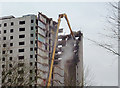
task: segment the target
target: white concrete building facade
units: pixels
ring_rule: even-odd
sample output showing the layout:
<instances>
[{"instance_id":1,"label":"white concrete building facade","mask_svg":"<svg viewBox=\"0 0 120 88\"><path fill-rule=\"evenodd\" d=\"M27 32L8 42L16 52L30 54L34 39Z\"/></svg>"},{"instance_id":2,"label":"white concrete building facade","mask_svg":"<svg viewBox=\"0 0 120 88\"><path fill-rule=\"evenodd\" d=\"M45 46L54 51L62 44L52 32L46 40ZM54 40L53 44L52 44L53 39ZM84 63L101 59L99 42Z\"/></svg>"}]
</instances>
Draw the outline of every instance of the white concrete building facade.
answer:
<instances>
[{"instance_id":1,"label":"white concrete building facade","mask_svg":"<svg viewBox=\"0 0 120 88\"><path fill-rule=\"evenodd\" d=\"M57 22L53 21L52 18L48 18L48 17L41 13L36 14L38 15L25 15L21 17L16 18L13 16L9 16L0 18L0 78L1 76L0 84L3 86L46 86L48 78L48 76L52 54L54 43L56 32L57 26ZM76 40L74 44L72 46L73 50L70 52L74 51L73 56L69 58L72 59L65 62L65 63L69 65L64 65L60 59L61 58L63 57L64 52L63 48L66 47L69 37L71 40L71 35L60 35L58 36L58 41L56 49L55 58L51 83L51 85L56 86L66 86L66 84L69 84L64 80L70 80L70 85L68 86L73 86L77 85L78 87L83 80L83 48L82 33L79 31L75 33L74 32ZM59 33L63 33L63 29L59 29ZM74 82L73 83L69 77L73 76L73 80ZM71 64L66 63L67 62L71 62L73 63ZM69 76L65 77L66 73ZM58 46L62 46L63 47L58 47ZM72 70L73 71L75 72L73 74ZM59 41L60 38L61 41ZM73 85L71 85L72 82Z\"/></svg>"},{"instance_id":2,"label":"white concrete building facade","mask_svg":"<svg viewBox=\"0 0 120 88\"><path fill-rule=\"evenodd\" d=\"M29 86L27 85L34 86L36 85L41 86L45 86L48 75L49 69L50 59L52 51L53 41L54 35L53 31L56 30L56 25L57 23L51 19L40 13L38 15L25 15L21 17L16 18L13 16L9 16L0 18L0 57L1 59L0 64L1 82L2 85L11 86L13 83L14 85L12 86L20 85ZM10 73L9 75L9 71L11 71Z\"/></svg>"}]
</instances>

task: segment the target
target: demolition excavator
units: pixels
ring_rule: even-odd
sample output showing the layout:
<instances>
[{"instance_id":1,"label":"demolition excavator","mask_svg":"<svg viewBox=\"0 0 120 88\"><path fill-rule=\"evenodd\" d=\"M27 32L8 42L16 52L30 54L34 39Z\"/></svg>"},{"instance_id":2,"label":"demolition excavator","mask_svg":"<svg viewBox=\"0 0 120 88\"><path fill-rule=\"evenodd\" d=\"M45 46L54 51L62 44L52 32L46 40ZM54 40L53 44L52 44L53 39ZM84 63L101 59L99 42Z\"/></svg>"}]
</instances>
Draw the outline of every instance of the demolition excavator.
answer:
<instances>
[{"instance_id":1,"label":"demolition excavator","mask_svg":"<svg viewBox=\"0 0 120 88\"><path fill-rule=\"evenodd\" d=\"M72 30L68 19L66 14L64 13L65 14L60 14L58 20L57 29L55 38L53 50L51 62L50 69L48 77L47 88L49 88L51 85L51 78L53 70L52 72L53 69L54 61L56 47L58 38L59 26L60 26L61 18L63 18L64 17L67 22L69 28L73 39L75 40L75 37Z\"/></svg>"}]
</instances>

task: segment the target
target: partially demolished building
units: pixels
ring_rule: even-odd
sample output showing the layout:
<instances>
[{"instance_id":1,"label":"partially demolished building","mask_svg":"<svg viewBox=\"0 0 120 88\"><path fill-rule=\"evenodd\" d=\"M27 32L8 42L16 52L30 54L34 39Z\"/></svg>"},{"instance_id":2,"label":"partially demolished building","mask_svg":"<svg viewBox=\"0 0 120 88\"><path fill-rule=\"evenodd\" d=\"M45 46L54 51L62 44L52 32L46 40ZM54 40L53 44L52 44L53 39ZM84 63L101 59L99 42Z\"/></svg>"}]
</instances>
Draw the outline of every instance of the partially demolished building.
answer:
<instances>
[{"instance_id":1,"label":"partially demolished building","mask_svg":"<svg viewBox=\"0 0 120 88\"><path fill-rule=\"evenodd\" d=\"M0 18L0 58L0 73L2 78L1 81L1 85L4 86L46 86L48 78L48 75L50 67L52 54L54 43L57 26L57 22L53 21L52 18L48 18L48 17L41 13L38 13L38 15L25 15L22 17L16 18L13 16L4 17ZM51 83L51 86L80 86L83 80L83 50L82 34L79 30L78 32L74 32L76 39L77 40L72 40L72 38L70 34L66 35L59 35L58 38L58 43L57 45L55 58L53 71ZM60 33L64 30L63 29L59 29L59 33ZM67 51L68 49L69 53Z\"/></svg>"},{"instance_id":2,"label":"partially demolished building","mask_svg":"<svg viewBox=\"0 0 120 88\"><path fill-rule=\"evenodd\" d=\"M54 79L53 85L58 86L58 85L61 86L61 85L66 86L81 86L83 82L83 43L82 36L83 36L81 32L79 30L78 32L74 32L75 38L77 40L73 40L71 35L70 34L66 35L62 35L58 36L58 44L57 46L55 59L56 59L54 67L54 75L53 79Z\"/></svg>"}]
</instances>

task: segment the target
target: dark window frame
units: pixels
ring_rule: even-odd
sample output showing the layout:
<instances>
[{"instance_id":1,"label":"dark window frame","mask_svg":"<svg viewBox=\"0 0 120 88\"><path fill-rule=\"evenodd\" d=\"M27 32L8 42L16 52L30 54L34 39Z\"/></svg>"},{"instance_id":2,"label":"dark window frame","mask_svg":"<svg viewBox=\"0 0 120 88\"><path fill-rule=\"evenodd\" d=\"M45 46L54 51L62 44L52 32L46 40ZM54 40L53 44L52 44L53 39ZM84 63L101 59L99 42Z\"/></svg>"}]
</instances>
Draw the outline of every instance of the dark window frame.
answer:
<instances>
[{"instance_id":1,"label":"dark window frame","mask_svg":"<svg viewBox=\"0 0 120 88\"><path fill-rule=\"evenodd\" d=\"M7 25L7 23L4 23L4 27L8 26Z\"/></svg>"},{"instance_id":2,"label":"dark window frame","mask_svg":"<svg viewBox=\"0 0 120 88\"><path fill-rule=\"evenodd\" d=\"M10 36L11 41L13 38L13 36Z\"/></svg>"},{"instance_id":3,"label":"dark window frame","mask_svg":"<svg viewBox=\"0 0 120 88\"><path fill-rule=\"evenodd\" d=\"M5 57L4 58L3 56L2 61L5 61Z\"/></svg>"},{"instance_id":4,"label":"dark window frame","mask_svg":"<svg viewBox=\"0 0 120 88\"><path fill-rule=\"evenodd\" d=\"M18 82L21 82L25 79L22 77L20 78L18 78Z\"/></svg>"},{"instance_id":5,"label":"dark window frame","mask_svg":"<svg viewBox=\"0 0 120 88\"><path fill-rule=\"evenodd\" d=\"M19 21L19 25L21 25L25 24L25 21Z\"/></svg>"},{"instance_id":6,"label":"dark window frame","mask_svg":"<svg viewBox=\"0 0 120 88\"><path fill-rule=\"evenodd\" d=\"M33 41L30 41L30 44L33 44Z\"/></svg>"},{"instance_id":7,"label":"dark window frame","mask_svg":"<svg viewBox=\"0 0 120 88\"><path fill-rule=\"evenodd\" d=\"M3 63L2 68L5 68L5 64L4 65Z\"/></svg>"},{"instance_id":8,"label":"dark window frame","mask_svg":"<svg viewBox=\"0 0 120 88\"><path fill-rule=\"evenodd\" d=\"M33 80L32 76L31 78L30 76L30 80Z\"/></svg>"},{"instance_id":9,"label":"dark window frame","mask_svg":"<svg viewBox=\"0 0 120 88\"><path fill-rule=\"evenodd\" d=\"M6 47L8 45L4 44L3 43L3 47Z\"/></svg>"},{"instance_id":10,"label":"dark window frame","mask_svg":"<svg viewBox=\"0 0 120 88\"><path fill-rule=\"evenodd\" d=\"M8 79L8 82L11 82L11 79Z\"/></svg>"},{"instance_id":11,"label":"dark window frame","mask_svg":"<svg viewBox=\"0 0 120 88\"><path fill-rule=\"evenodd\" d=\"M31 19L31 23L34 23L34 21L35 20Z\"/></svg>"},{"instance_id":12,"label":"dark window frame","mask_svg":"<svg viewBox=\"0 0 120 88\"><path fill-rule=\"evenodd\" d=\"M14 31L14 29L10 29L10 33L13 33Z\"/></svg>"},{"instance_id":13,"label":"dark window frame","mask_svg":"<svg viewBox=\"0 0 120 88\"><path fill-rule=\"evenodd\" d=\"M30 51L33 51L33 48L30 48Z\"/></svg>"},{"instance_id":14,"label":"dark window frame","mask_svg":"<svg viewBox=\"0 0 120 88\"><path fill-rule=\"evenodd\" d=\"M6 37L3 37L3 40L6 40Z\"/></svg>"},{"instance_id":15,"label":"dark window frame","mask_svg":"<svg viewBox=\"0 0 120 88\"><path fill-rule=\"evenodd\" d=\"M23 35L19 35L19 38L25 38L25 34L21 34Z\"/></svg>"},{"instance_id":16,"label":"dark window frame","mask_svg":"<svg viewBox=\"0 0 120 88\"><path fill-rule=\"evenodd\" d=\"M33 62L30 62L30 66L33 66Z\"/></svg>"},{"instance_id":17,"label":"dark window frame","mask_svg":"<svg viewBox=\"0 0 120 88\"><path fill-rule=\"evenodd\" d=\"M18 52L24 52L26 50L22 49L18 49Z\"/></svg>"},{"instance_id":18,"label":"dark window frame","mask_svg":"<svg viewBox=\"0 0 120 88\"><path fill-rule=\"evenodd\" d=\"M25 42L23 41L21 42L19 42L19 47L21 45L25 45Z\"/></svg>"},{"instance_id":19,"label":"dark window frame","mask_svg":"<svg viewBox=\"0 0 120 88\"><path fill-rule=\"evenodd\" d=\"M12 57L9 57L9 60L12 61Z\"/></svg>"},{"instance_id":20,"label":"dark window frame","mask_svg":"<svg viewBox=\"0 0 120 88\"><path fill-rule=\"evenodd\" d=\"M24 59L24 56L18 56L19 61L20 60Z\"/></svg>"},{"instance_id":21,"label":"dark window frame","mask_svg":"<svg viewBox=\"0 0 120 88\"><path fill-rule=\"evenodd\" d=\"M4 30L4 33L7 33L7 30Z\"/></svg>"},{"instance_id":22,"label":"dark window frame","mask_svg":"<svg viewBox=\"0 0 120 88\"><path fill-rule=\"evenodd\" d=\"M10 43L10 46L13 46L13 43Z\"/></svg>"},{"instance_id":23,"label":"dark window frame","mask_svg":"<svg viewBox=\"0 0 120 88\"><path fill-rule=\"evenodd\" d=\"M35 29L33 28L35 27L31 26L31 30Z\"/></svg>"},{"instance_id":24,"label":"dark window frame","mask_svg":"<svg viewBox=\"0 0 120 88\"><path fill-rule=\"evenodd\" d=\"M33 55L30 55L30 58L33 58Z\"/></svg>"},{"instance_id":25,"label":"dark window frame","mask_svg":"<svg viewBox=\"0 0 120 88\"><path fill-rule=\"evenodd\" d=\"M18 63L18 67L23 67L24 65L24 63Z\"/></svg>"},{"instance_id":26,"label":"dark window frame","mask_svg":"<svg viewBox=\"0 0 120 88\"><path fill-rule=\"evenodd\" d=\"M25 31L25 28L19 28L19 31Z\"/></svg>"},{"instance_id":27,"label":"dark window frame","mask_svg":"<svg viewBox=\"0 0 120 88\"><path fill-rule=\"evenodd\" d=\"M12 68L12 64L9 64L9 67Z\"/></svg>"},{"instance_id":28,"label":"dark window frame","mask_svg":"<svg viewBox=\"0 0 120 88\"><path fill-rule=\"evenodd\" d=\"M31 37L34 37L34 34L30 34Z\"/></svg>"},{"instance_id":29,"label":"dark window frame","mask_svg":"<svg viewBox=\"0 0 120 88\"><path fill-rule=\"evenodd\" d=\"M10 50L10 53L13 53L13 50Z\"/></svg>"},{"instance_id":30,"label":"dark window frame","mask_svg":"<svg viewBox=\"0 0 120 88\"><path fill-rule=\"evenodd\" d=\"M31 71L30 69L30 73L33 73L32 69Z\"/></svg>"},{"instance_id":31,"label":"dark window frame","mask_svg":"<svg viewBox=\"0 0 120 88\"><path fill-rule=\"evenodd\" d=\"M14 22L11 22L11 26L15 25L14 24Z\"/></svg>"},{"instance_id":32,"label":"dark window frame","mask_svg":"<svg viewBox=\"0 0 120 88\"><path fill-rule=\"evenodd\" d=\"M5 54L6 52L7 51L2 51L2 54Z\"/></svg>"}]
</instances>

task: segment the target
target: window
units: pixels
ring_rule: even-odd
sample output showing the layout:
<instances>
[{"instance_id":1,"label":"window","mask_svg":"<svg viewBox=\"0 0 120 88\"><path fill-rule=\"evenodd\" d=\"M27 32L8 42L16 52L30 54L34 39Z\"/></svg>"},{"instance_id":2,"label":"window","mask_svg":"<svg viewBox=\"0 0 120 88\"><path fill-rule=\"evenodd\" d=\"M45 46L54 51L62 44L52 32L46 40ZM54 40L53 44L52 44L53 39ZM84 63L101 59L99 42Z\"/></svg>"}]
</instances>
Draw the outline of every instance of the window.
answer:
<instances>
[{"instance_id":1,"label":"window","mask_svg":"<svg viewBox=\"0 0 120 88\"><path fill-rule=\"evenodd\" d=\"M26 36L24 35L19 35L19 38L24 38Z\"/></svg>"},{"instance_id":2,"label":"window","mask_svg":"<svg viewBox=\"0 0 120 88\"><path fill-rule=\"evenodd\" d=\"M13 46L13 43L10 43L10 46Z\"/></svg>"},{"instance_id":3,"label":"window","mask_svg":"<svg viewBox=\"0 0 120 88\"><path fill-rule=\"evenodd\" d=\"M33 37L33 34L31 34L31 37Z\"/></svg>"},{"instance_id":4,"label":"window","mask_svg":"<svg viewBox=\"0 0 120 88\"><path fill-rule=\"evenodd\" d=\"M37 51L37 47L35 47L34 50Z\"/></svg>"},{"instance_id":5,"label":"window","mask_svg":"<svg viewBox=\"0 0 120 88\"><path fill-rule=\"evenodd\" d=\"M32 73L32 70L30 70L30 73Z\"/></svg>"},{"instance_id":6,"label":"window","mask_svg":"<svg viewBox=\"0 0 120 88\"><path fill-rule=\"evenodd\" d=\"M36 39L35 43L37 44L38 41Z\"/></svg>"},{"instance_id":7,"label":"window","mask_svg":"<svg viewBox=\"0 0 120 88\"><path fill-rule=\"evenodd\" d=\"M35 73L37 73L37 70L35 68Z\"/></svg>"},{"instance_id":8,"label":"window","mask_svg":"<svg viewBox=\"0 0 120 88\"><path fill-rule=\"evenodd\" d=\"M31 30L33 30L33 27L31 27Z\"/></svg>"},{"instance_id":9,"label":"window","mask_svg":"<svg viewBox=\"0 0 120 88\"><path fill-rule=\"evenodd\" d=\"M6 44L3 44L3 47L6 47Z\"/></svg>"},{"instance_id":10,"label":"window","mask_svg":"<svg viewBox=\"0 0 120 88\"><path fill-rule=\"evenodd\" d=\"M5 71L2 71L2 75L5 75Z\"/></svg>"},{"instance_id":11,"label":"window","mask_svg":"<svg viewBox=\"0 0 120 88\"><path fill-rule=\"evenodd\" d=\"M19 69L18 74L23 74L24 72L23 68L22 70L20 70Z\"/></svg>"},{"instance_id":12,"label":"window","mask_svg":"<svg viewBox=\"0 0 120 88\"><path fill-rule=\"evenodd\" d=\"M4 81L6 80L2 79L2 83L4 83ZM5 86L2 87L5 88Z\"/></svg>"},{"instance_id":13,"label":"window","mask_svg":"<svg viewBox=\"0 0 120 88\"><path fill-rule=\"evenodd\" d=\"M30 58L33 58L33 55L30 55Z\"/></svg>"},{"instance_id":14,"label":"window","mask_svg":"<svg viewBox=\"0 0 120 88\"><path fill-rule=\"evenodd\" d=\"M22 82L23 80L23 76L22 78L18 78L18 82Z\"/></svg>"},{"instance_id":15,"label":"window","mask_svg":"<svg viewBox=\"0 0 120 88\"><path fill-rule=\"evenodd\" d=\"M13 50L10 50L10 53L13 53Z\"/></svg>"},{"instance_id":16,"label":"window","mask_svg":"<svg viewBox=\"0 0 120 88\"><path fill-rule=\"evenodd\" d=\"M5 65L2 65L2 68L5 68Z\"/></svg>"},{"instance_id":17,"label":"window","mask_svg":"<svg viewBox=\"0 0 120 88\"><path fill-rule=\"evenodd\" d=\"M2 61L5 61L5 57L4 58L3 56Z\"/></svg>"},{"instance_id":18,"label":"window","mask_svg":"<svg viewBox=\"0 0 120 88\"><path fill-rule=\"evenodd\" d=\"M13 39L13 36L10 36L10 39Z\"/></svg>"},{"instance_id":19,"label":"window","mask_svg":"<svg viewBox=\"0 0 120 88\"><path fill-rule=\"evenodd\" d=\"M3 40L6 40L6 37L3 37Z\"/></svg>"},{"instance_id":20,"label":"window","mask_svg":"<svg viewBox=\"0 0 120 88\"><path fill-rule=\"evenodd\" d=\"M33 44L33 41L30 41L31 44Z\"/></svg>"},{"instance_id":21,"label":"window","mask_svg":"<svg viewBox=\"0 0 120 88\"><path fill-rule=\"evenodd\" d=\"M24 59L24 56L19 56L18 58L20 59L18 60L23 59Z\"/></svg>"},{"instance_id":22,"label":"window","mask_svg":"<svg viewBox=\"0 0 120 88\"><path fill-rule=\"evenodd\" d=\"M18 67L20 67L24 66L24 63L18 63Z\"/></svg>"},{"instance_id":23,"label":"window","mask_svg":"<svg viewBox=\"0 0 120 88\"><path fill-rule=\"evenodd\" d=\"M4 30L4 33L6 33L6 30Z\"/></svg>"},{"instance_id":24,"label":"window","mask_svg":"<svg viewBox=\"0 0 120 88\"><path fill-rule=\"evenodd\" d=\"M11 82L11 79L8 79L8 82Z\"/></svg>"},{"instance_id":25,"label":"window","mask_svg":"<svg viewBox=\"0 0 120 88\"><path fill-rule=\"evenodd\" d=\"M19 25L20 23L21 25L26 23L24 22L26 21L19 21Z\"/></svg>"},{"instance_id":26,"label":"window","mask_svg":"<svg viewBox=\"0 0 120 88\"><path fill-rule=\"evenodd\" d=\"M13 24L15 23L11 22L11 26L15 25Z\"/></svg>"},{"instance_id":27,"label":"window","mask_svg":"<svg viewBox=\"0 0 120 88\"><path fill-rule=\"evenodd\" d=\"M9 64L9 67L12 67L12 64Z\"/></svg>"},{"instance_id":28,"label":"window","mask_svg":"<svg viewBox=\"0 0 120 88\"><path fill-rule=\"evenodd\" d=\"M12 61L12 57L9 57L9 60Z\"/></svg>"},{"instance_id":29,"label":"window","mask_svg":"<svg viewBox=\"0 0 120 88\"><path fill-rule=\"evenodd\" d=\"M32 77L30 77L30 80L32 80Z\"/></svg>"},{"instance_id":30,"label":"window","mask_svg":"<svg viewBox=\"0 0 120 88\"><path fill-rule=\"evenodd\" d=\"M34 20L31 20L31 23L34 23Z\"/></svg>"},{"instance_id":31,"label":"window","mask_svg":"<svg viewBox=\"0 0 120 88\"><path fill-rule=\"evenodd\" d=\"M21 52L24 52L24 49L20 49L17 51Z\"/></svg>"},{"instance_id":32,"label":"window","mask_svg":"<svg viewBox=\"0 0 120 88\"><path fill-rule=\"evenodd\" d=\"M33 86L31 85L29 85L29 88L33 88Z\"/></svg>"},{"instance_id":33,"label":"window","mask_svg":"<svg viewBox=\"0 0 120 88\"><path fill-rule=\"evenodd\" d=\"M4 27L8 26L7 25L7 23L4 23Z\"/></svg>"},{"instance_id":34,"label":"window","mask_svg":"<svg viewBox=\"0 0 120 88\"><path fill-rule=\"evenodd\" d=\"M30 51L33 51L33 48L30 48Z\"/></svg>"},{"instance_id":35,"label":"window","mask_svg":"<svg viewBox=\"0 0 120 88\"><path fill-rule=\"evenodd\" d=\"M2 54L5 54L5 51L3 51Z\"/></svg>"},{"instance_id":36,"label":"window","mask_svg":"<svg viewBox=\"0 0 120 88\"><path fill-rule=\"evenodd\" d=\"M45 45L45 49L47 50L47 45Z\"/></svg>"},{"instance_id":37,"label":"window","mask_svg":"<svg viewBox=\"0 0 120 88\"><path fill-rule=\"evenodd\" d=\"M19 42L19 45L24 45L26 43L22 42Z\"/></svg>"},{"instance_id":38,"label":"window","mask_svg":"<svg viewBox=\"0 0 120 88\"><path fill-rule=\"evenodd\" d=\"M10 33L13 33L14 30L12 29L10 29Z\"/></svg>"},{"instance_id":39,"label":"window","mask_svg":"<svg viewBox=\"0 0 120 88\"><path fill-rule=\"evenodd\" d=\"M19 31L25 31L25 28L19 28Z\"/></svg>"},{"instance_id":40,"label":"window","mask_svg":"<svg viewBox=\"0 0 120 88\"><path fill-rule=\"evenodd\" d=\"M11 75L12 73L10 70L8 74Z\"/></svg>"},{"instance_id":41,"label":"window","mask_svg":"<svg viewBox=\"0 0 120 88\"><path fill-rule=\"evenodd\" d=\"M49 32L49 37L51 37L51 34Z\"/></svg>"},{"instance_id":42,"label":"window","mask_svg":"<svg viewBox=\"0 0 120 88\"><path fill-rule=\"evenodd\" d=\"M30 66L34 65L32 64L34 63L30 62Z\"/></svg>"},{"instance_id":43,"label":"window","mask_svg":"<svg viewBox=\"0 0 120 88\"><path fill-rule=\"evenodd\" d=\"M0 26L1 28L1 23Z\"/></svg>"},{"instance_id":44,"label":"window","mask_svg":"<svg viewBox=\"0 0 120 88\"><path fill-rule=\"evenodd\" d=\"M37 58L37 55L35 55L35 58Z\"/></svg>"},{"instance_id":45,"label":"window","mask_svg":"<svg viewBox=\"0 0 120 88\"><path fill-rule=\"evenodd\" d=\"M1 30L0 33L1 35Z\"/></svg>"},{"instance_id":46,"label":"window","mask_svg":"<svg viewBox=\"0 0 120 88\"><path fill-rule=\"evenodd\" d=\"M35 26L36 29L39 27Z\"/></svg>"}]
</instances>

